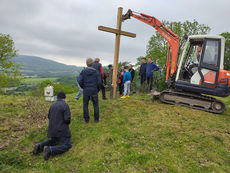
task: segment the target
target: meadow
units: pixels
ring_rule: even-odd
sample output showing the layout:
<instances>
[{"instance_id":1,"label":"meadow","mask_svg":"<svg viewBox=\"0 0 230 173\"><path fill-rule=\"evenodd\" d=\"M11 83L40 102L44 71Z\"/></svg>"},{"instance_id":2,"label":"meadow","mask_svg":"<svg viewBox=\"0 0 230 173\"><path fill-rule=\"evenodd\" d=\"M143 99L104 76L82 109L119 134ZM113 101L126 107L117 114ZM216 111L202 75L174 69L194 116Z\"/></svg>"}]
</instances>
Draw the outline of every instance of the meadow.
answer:
<instances>
[{"instance_id":1,"label":"meadow","mask_svg":"<svg viewBox=\"0 0 230 173\"><path fill-rule=\"evenodd\" d=\"M142 95L138 94L126 99L99 100L100 104L100 114L101 122L94 124L93 117L93 111L92 104L90 104L90 123L86 124L83 119L82 102L82 97L78 102L74 99L77 94L71 94L66 96L72 113L72 121L70 127L72 134L71 140L73 147L66 153L50 158L48 162L44 161L42 154L35 156L31 153L34 143L44 140L46 140L47 126L47 112L51 103L45 102L43 97L19 96L0 96L0 172L176 172L229 172L230 166L230 96L221 100L225 102L227 108L225 112L221 114L213 114L179 106L163 104L158 100L152 100L146 95Z\"/></svg>"},{"instance_id":2,"label":"meadow","mask_svg":"<svg viewBox=\"0 0 230 173\"><path fill-rule=\"evenodd\" d=\"M52 78L48 77L50 78L26 78L22 80L22 83L29 85L35 85L39 84L43 81L47 80L54 81L58 79L56 78Z\"/></svg>"}]
</instances>

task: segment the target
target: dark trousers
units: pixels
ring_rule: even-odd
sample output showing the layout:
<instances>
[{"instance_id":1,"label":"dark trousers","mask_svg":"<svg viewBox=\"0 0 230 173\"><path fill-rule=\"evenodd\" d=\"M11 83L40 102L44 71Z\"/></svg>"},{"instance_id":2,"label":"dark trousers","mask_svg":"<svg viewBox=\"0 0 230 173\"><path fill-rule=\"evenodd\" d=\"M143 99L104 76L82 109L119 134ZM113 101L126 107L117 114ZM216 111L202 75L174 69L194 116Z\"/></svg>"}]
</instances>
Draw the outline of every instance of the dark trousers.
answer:
<instances>
[{"instance_id":1,"label":"dark trousers","mask_svg":"<svg viewBox=\"0 0 230 173\"><path fill-rule=\"evenodd\" d=\"M121 82L119 84L119 94L122 95L123 93L124 88L124 84L125 83Z\"/></svg>"},{"instance_id":2,"label":"dark trousers","mask_svg":"<svg viewBox=\"0 0 230 173\"><path fill-rule=\"evenodd\" d=\"M102 95L102 99L106 99L106 94L104 85L101 86Z\"/></svg>"},{"instance_id":3,"label":"dark trousers","mask_svg":"<svg viewBox=\"0 0 230 173\"><path fill-rule=\"evenodd\" d=\"M96 95L89 96L84 94L83 97L83 106L84 118L86 122L89 122L89 114L88 107L89 101L90 99L93 103L94 109L94 119L95 121L99 121L99 108L98 97L97 93Z\"/></svg>"},{"instance_id":4,"label":"dark trousers","mask_svg":"<svg viewBox=\"0 0 230 173\"><path fill-rule=\"evenodd\" d=\"M141 86L146 80L146 74L144 74L140 76L141 78Z\"/></svg>"},{"instance_id":5,"label":"dark trousers","mask_svg":"<svg viewBox=\"0 0 230 173\"><path fill-rule=\"evenodd\" d=\"M150 89L151 92L152 88L153 77L147 77L147 83Z\"/></svg>"},{"instance_id":6,"label":"dark trousers","mask_svg":"<svg viewBox=\"0 0 230 173\"><path fill-rule=\"evenodd\" d=\"M44 146L50 146L51 154L52 155L60 154L65 152L69 150L72 146L70 142L70 137L54 137L49 140L39 143L40 144L39 151L42 152L44 148ZM60 145L57 145L58 144Z\"/></svg>"}]
</instances>

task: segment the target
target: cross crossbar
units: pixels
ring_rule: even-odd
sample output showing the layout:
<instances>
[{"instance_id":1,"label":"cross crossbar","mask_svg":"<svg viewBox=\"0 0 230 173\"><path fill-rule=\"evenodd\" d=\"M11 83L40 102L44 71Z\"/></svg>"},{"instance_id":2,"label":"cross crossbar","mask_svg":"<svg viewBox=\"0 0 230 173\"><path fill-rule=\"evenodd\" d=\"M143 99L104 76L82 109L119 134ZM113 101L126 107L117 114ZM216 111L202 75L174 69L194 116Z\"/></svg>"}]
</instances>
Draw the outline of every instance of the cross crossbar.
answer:
<instances>
[{"instance_id":1,"label":"cross crossbar","mask_svg":"<svg viewBox=\"0 0 230 173\"><path fill-rule=\"evenodd\" d=\"M134 38L136 37L136 34L128 32L122 31L117 30L119 29L115 29L103 26L98 26L98 30L99 30L103 31L117 34L126 36Z\"/></svg>"}]
</instances>

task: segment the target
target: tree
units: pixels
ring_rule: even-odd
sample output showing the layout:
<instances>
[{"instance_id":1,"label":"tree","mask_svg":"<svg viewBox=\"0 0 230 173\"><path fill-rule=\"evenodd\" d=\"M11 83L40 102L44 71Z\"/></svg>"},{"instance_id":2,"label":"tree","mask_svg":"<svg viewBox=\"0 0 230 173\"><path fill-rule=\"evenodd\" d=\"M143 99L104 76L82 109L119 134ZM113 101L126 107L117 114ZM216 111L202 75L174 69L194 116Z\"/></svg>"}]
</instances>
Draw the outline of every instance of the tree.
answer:
<instances>
[{"instance_id":1,"label":"tree","mask_svg":"<svg viewBox=\"0 0 230 173\"><path fill-rule=\"evenodd\" d=\"M32 92L31 94L34 96L43 96L44 94L44 88L47 87L48 84L51 84L53 86L54 90L54 95L57 95L58 93L58 92L62 91L66 93L67 94L76 93L77 91L77 87L74 87L69 84L62 82L53 81L49 80L45 80L43 81L39 84L36 87Z\"/></svg>"},{"instance_id":2,"label":"tree","mask_svg":"<svg viewBox=\"0 0 230 173\"><path fill-rule=\"evenodd\" d=\"M157 32L150 39L148 43L146 53L146 57L152 57L154 62L155 63L160 67L161 71L157 72L156 73L156 74L158 78L154 78L154 84L158 84L160 83L165 86L161 87L161 90L165 89L166 85L161 81L165 81L166 67L168 44L166 40ZM190 35L202 34L206 34L210 31L210 27L206 25L202 24L200 24L195 20L192 22L188 21L182 22L171 22L165 21L163 22L166 27L167 27L180 37L181 41L182 41L185 34ZM156 86L154 87L160 87L158 86L154 85ZM182 46L183 48L183 43Z\"/></svg>"},{"instance_id":3,"label":"tree","mask_svg":"<svg viewBox=\"0 0 230 173\"><path fill-rule=\"evenodd\" d=\"M166 62L167 56L168 44L166 40L157 32L156 33L156 34L151 37L148 43L146 52L146 56L148 57L152 57L154 62L158 64L160 68L165 70L166 68ZM187 21L183 22L185 23L179 22L169 22L167 21L163 22L166 27L167 27L180 37L181 42L182 41L185 34L190 35L202 34L206 34L210 31L210 27L206 25L202 24L199 24L195 19L193 22Z\"/></svg>"},{"instance_id":4,"label":"tree","mask_svg":"<svg viewBox=\"0 0 230 173\"><path fill-rule=\"evenodd\" d=\"M120 70L122 66L127 66L131 63L127 61L123 61L125 62L119 62L118 65L118 72Z\"/></svg>"},{"instance_id":5,"label":"tree","mask_svg":"<svg viewBox=\"0 0 230 173\"><path fill-rule=\"evenodd\" d=\"M226 32L221 34L224 38L225 36L226 41L225 46L224 61L224 69L226 70L230 70L230 32Z\"/></svg>"},{"instance_id":6,"label":"tree","mask_svg":"<svg viewBox=\"0 0 230 173\"><path fill-rule=\"evenodd\" d=\"M12 59L15 55L16 57L17 52L14 46L14 43L10 35L5 35L0 33L0 80L0 88L16 86L20 80L21 78L21 74L19 69L19 65L13 63Z\"/></svg>"}]
</instances>

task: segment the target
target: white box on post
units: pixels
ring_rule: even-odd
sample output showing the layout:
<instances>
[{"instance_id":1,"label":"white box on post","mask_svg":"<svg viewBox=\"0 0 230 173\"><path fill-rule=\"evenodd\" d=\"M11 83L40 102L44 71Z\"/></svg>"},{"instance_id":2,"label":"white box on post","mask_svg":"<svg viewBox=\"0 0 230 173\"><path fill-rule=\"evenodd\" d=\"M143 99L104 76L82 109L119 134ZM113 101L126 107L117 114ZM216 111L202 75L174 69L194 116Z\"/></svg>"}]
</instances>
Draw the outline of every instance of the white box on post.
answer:
<instances>
[{"instance_id":1,"label":"white box on post","mask_svg":"<svg viewBox=\"0 0 230 173\"><path fill-rule=\"evenodd\" d=\"M47 86L49 87L45 87L44 90L45 100L48 101L56 101L57 99L55 95L54 97L54 90L52 86Z\"/></svg>"}]
</instances>

